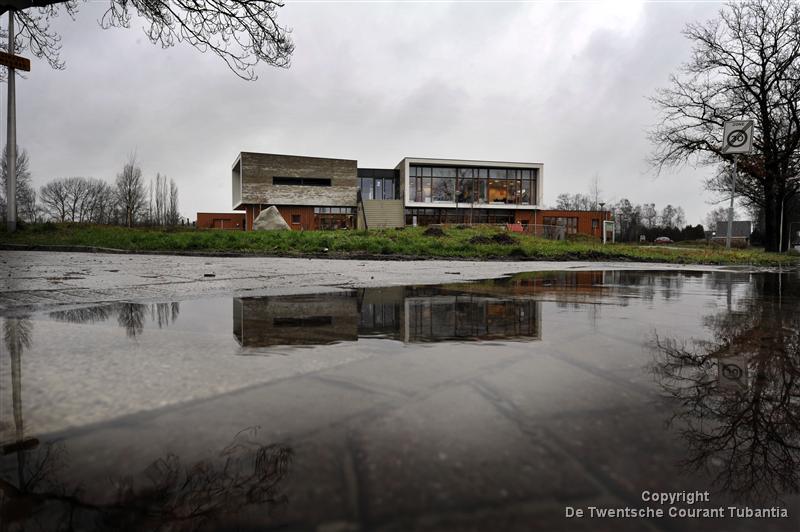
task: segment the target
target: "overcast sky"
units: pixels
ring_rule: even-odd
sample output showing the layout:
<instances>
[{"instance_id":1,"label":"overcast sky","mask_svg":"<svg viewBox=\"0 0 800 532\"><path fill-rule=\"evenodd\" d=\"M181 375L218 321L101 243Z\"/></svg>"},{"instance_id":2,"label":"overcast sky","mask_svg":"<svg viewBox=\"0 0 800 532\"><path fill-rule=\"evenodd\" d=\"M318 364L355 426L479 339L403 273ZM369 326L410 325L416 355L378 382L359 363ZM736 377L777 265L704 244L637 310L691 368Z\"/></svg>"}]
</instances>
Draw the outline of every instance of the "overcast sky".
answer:
<instances>
[{"instance_id":1,"label":"overcast sky","mask_svg":"<svg viewBox=\"0 0 800 532\"><path fill-rule=\"evenodd\" d=\"M645 132L657 117L647 97L667 83L669 74L688 58L689 42L679 33L687 22L711 19L721 6L717 3L452 3L291 3L280 11L279 20L292 28L296 49L289 70L260 66L256 82L239 80L217 57L180 44L166 51L150 43L140 28L101 30L97 23L108 2L84 4L75 22L64 16L54 25L62 34L65 71L52 71L45 63L34 59L28 78L17 82L18 144L29 152L36 186L56 177L83 176L113 179L130 153L136 150L146 178L161 172L178 182L182 213L193 219L196 211L228 211L231 207L230 166L240 150L357 159L360 167L394 167L403 156L543 162L545 204L553 204L558 193L587 192L596 173L606 202L628 197L633 203L654 202L659 209L668 203L683 206L689 223L701 223L714 198L702 189L709 169L686 168L656 177L645 161L651 149ZM3 84L0 117L5 125L5 88Z\"/></svg>"}]
</instances>

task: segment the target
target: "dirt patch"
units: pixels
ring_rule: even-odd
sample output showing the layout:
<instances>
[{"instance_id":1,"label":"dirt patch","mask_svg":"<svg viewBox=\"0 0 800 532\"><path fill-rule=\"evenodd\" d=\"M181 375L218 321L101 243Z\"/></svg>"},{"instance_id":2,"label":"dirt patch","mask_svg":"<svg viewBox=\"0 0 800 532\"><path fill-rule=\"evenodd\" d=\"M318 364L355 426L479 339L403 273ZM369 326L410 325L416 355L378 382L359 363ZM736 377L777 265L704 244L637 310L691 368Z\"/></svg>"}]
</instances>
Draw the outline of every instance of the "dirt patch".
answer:
<instances>
[{"instance_id":1,"label":"dirt patch","mask_svg":"<svg viewBox=\"0 0 800 532\"><path fill-rule=\"evenodd\" d=\"M498 244L505 245L515 244L517 242L507 233L499 233L492 236L491 239L494 243Z\"/></svg>"},{"instance_id":2,"label":"dirt patch","mask_svg":"<svg viewBox=\"0 0 800 532\"><path fill-rule=\"evenodd\" d=\"M426 229L423 233L423 235L428 236L439 237L443 237L445 236L445 232L440 228L439 227L431 226Z\"/></svg>"},{"instance_id":3,"label":"dirt patch","mask_svg":"<svg viewBox=\"0 0 800 532\"><path fill-rule=\"evenodd\" d=\"M494 243L491 238L484 235L477 235L469 238L469 243L473 245L488 244Z\"/></svg>"}]
</instances>

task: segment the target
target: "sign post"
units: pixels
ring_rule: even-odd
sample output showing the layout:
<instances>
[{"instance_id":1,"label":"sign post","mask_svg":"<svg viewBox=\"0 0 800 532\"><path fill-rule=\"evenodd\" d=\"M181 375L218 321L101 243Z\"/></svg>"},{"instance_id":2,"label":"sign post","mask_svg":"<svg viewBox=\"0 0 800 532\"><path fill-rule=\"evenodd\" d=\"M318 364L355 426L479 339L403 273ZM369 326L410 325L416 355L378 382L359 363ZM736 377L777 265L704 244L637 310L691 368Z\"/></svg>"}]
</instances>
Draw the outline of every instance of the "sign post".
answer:
<instances>
[{"instance_id":1,"label":"sign post","mask_svg":"<svg viewBox=\"0 0 800 532\"><path fill-rule=\"evenodd\" d=\"M731 194L727 229L726 244L726 248L730 250L732 237L732 230L734 214L734 205L736 186L736 181L738 170L738 154L743 153L750 153L752 149L753 129L753 120L739 120L737 121L726 121L724 125L722 154L733 154L734 165L733 169Z\"/></svg>"},{"instance_id":2,"label":"sign post","mask_svg":"<svg viewBox=\"0 0 800 532\"><path fill-rule=\"evenodd\" d=\"M30 71L30 60L14 55L15 49L14 10L8 9L8 52L0 52L0 65L7 66L8 80L7 143L7 162L6 219L8 232L16 231L17 221L16 190L17 167L16 146L15 78L15 69Z\"/></svg>"},{"instance_id":3,"label":"sign post","mask_svg":"<svg viewBox=\"0 0 800 532\"><path fill-rule=\"evenodd\" d=\"M16 127L15 104L15 70L13 65L9 64L7 70L8 93L7 127L7 162L6 218L8 231L13 233L16 229L16 175L17 171L16 164ZM14 10L9 9L8 16L8 53L13 55L15 48L14 21Z\"/></svg>"}]
</instances>

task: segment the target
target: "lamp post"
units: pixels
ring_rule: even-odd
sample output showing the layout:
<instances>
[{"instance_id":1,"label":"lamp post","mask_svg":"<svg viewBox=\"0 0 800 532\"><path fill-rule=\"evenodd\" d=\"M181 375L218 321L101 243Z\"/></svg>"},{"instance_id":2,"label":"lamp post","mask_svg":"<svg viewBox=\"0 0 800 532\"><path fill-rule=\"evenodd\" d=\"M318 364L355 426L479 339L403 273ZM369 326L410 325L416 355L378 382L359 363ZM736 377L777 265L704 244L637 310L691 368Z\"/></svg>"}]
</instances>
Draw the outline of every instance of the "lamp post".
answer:
<instances>
[{"instance_id":1,"label":"lamp post","mask_svg":"<svg viewBox=\"0 0 800 532\"><path fill-rule=\"evenodd\" d=\"M599 204L601 212L601 217L600 224L601 232L603 239L604 244L605 242L605 221L604 210L605 202L601 202L597 203Z\"/></svg>"}]
</instances>

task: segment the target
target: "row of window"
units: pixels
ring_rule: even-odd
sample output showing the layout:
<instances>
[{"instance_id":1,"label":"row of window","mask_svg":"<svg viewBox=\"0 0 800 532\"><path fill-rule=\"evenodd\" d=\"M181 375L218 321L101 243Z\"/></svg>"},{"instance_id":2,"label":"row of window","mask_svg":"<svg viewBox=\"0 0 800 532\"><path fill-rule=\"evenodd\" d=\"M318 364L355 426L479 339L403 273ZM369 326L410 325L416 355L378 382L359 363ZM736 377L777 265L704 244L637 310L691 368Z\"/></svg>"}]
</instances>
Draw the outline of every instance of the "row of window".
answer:
<instances>
[{"instance_id":1,"label":"row of window","mask_svg":"<svg viewBox=\"0 0 800 532\"><path fill-rule=\"evenodd\" d=\"M504 210L480 209L446 209L424 208L406 208L405 213L406 225L455 224L508 224L517 222L514 211Z\"/></svg>"},{"instance_id":2,"label":"row of window","mask_svg":"<svg viewBox=\"0 0 800 532\"><path fill-rule=\"evenodd\" d=\"M314 214L355 214L355 207L314 207Z\"/></svg>"},{"instance_id":3,"label":"row of window","mask_svg":"<svg viewBox=\"0 0 800 532\"><path fill-rule=\"evenodd\" d=\"M410 169L408 198L413 201L424 203L435 203L440 202L529 205L536 204L537 169L452 168L438 167L411 167Z\"/></svg>"},{"instance_id":4,"label":"row of window","mask_svg":"<svg viewBox=\"0 0 800 532\"><path fill-rule=\"evenodd\" d=\"M556 217L544 216L542 223L545 225L552 225L561 226L565 227L567 234L577 234L578 230L578 217Z\"/></svg>"},{"instance_id":5,"label":"row of window","mask_svg":"<svg viewBox=\"0 0 800 532\"><path fill-rule=\"evenodd\" d=\"M393 178L367 177L359 177L359 185L362 195L363 200L391 200L400 198L399 193L398 180Z\"/></svg>"},{"instance_id":6,"label":"row of window","mask_svg":"<svg viewBox=\"0 0 800 532\"><path fill-rule=\"evenodd\" d=\"M538 169L518 169L496 168L470 168L409 166L409 177L441 177L445 178L450 177L492 179L535 179L538 175Z\"/></svg>"}]
</instances>

